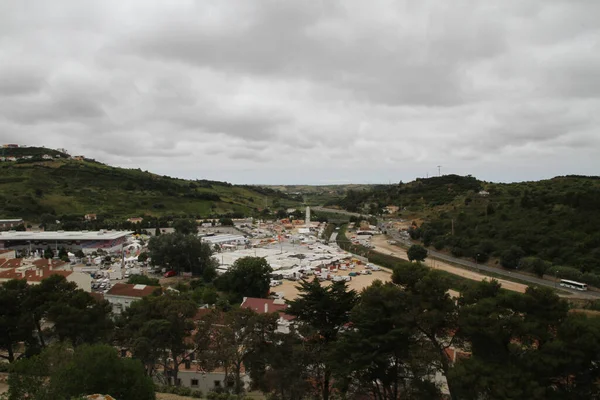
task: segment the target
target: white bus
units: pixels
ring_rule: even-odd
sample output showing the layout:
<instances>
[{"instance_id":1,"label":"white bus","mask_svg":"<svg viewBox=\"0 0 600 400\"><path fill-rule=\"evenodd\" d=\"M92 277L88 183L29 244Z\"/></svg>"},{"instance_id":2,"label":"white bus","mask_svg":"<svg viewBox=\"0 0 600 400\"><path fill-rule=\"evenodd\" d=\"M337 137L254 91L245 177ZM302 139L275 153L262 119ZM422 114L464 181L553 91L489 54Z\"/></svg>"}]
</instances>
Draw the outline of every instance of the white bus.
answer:
<instances>
[{"instance_id":1,"label":"white bus","mask_svg":"<svg viewBox=\"0 0 600 400\"><path fill-rule=\"evenodd\" d=\"M560 286L578 290L583 291L587 290L587 285L584 283L563 279L561 279L560 284Z\"/></svg>"}]
</instances>

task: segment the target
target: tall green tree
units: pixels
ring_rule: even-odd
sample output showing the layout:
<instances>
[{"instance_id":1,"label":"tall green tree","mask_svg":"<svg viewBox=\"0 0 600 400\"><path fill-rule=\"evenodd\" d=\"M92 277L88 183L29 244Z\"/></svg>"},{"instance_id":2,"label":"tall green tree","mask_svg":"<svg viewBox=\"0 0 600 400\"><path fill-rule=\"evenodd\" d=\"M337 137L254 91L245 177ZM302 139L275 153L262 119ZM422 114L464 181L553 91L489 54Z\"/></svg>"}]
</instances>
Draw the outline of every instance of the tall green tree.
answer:
<instances>
[{"instance_id":1,"label":"tall green tree","mask_svg":"<svg viewBox=\"0 0 600 400\"><path fill-rule=\"evenodd\" d=\"M427 249L420 245L413 245L408 249L407 254L409 261L414 261L423 262L427 256L429 254L428 253Z\"/></svg>"},{"instance_id":2,"label":"tall green tree","mask_svg":"<svg viewBox=\"0 0 600 400\"><path fill-rule=\"evenodd\" d=\"M146 297L139 301L134 302L121 316L117 322L117 342L123 347L132 351L134 357L143 360L147 373L152 374L156 365L160 365L163 369L165 380L169 383L178 384L178 375L180 365L189 359L194 350L194 346L188 339L191 335L194 328L193 318L196 314L197 308L194 302L183 296L172 294Z\"/></svg>"},{"instance_id":3,"label":"tall green tree","mask_svg":"<svg viewBox=\"0 0 600 400\"><path fill-rule=\"evenodd\" d=\"M335 362L334 351L334 345L341 331L346 328L350 320L350 312L358 300L358 294L353 290L349 290L345 282L335 282L326 287L322 286L316 278L311 282L301 282L298 288L300 292L298 297L292 301L288 302L286 313L295 316L299 327L299 332L305 339L305 347L309 355L309 369L311 376L318 388L318 396L324 400L328 400L331 394L333 370Z\"/></svg>"},{"instance_id":4,"label":"tall green tree","mask_svg":"<svg viewBox=\"0 0 600 400\"><path fill-rule=\"evenodd\" d=\"M20 342L33 343L33 332L35 328L34 321L28 313L25 305L29 295L29 287L25 280L10 280L0 285L0 324L0 347L3 351L0 356L10 362L14 362L18 357L16 350ZM2 354L6 351L6 355Z\"/></svg>"},{"instance_id":5,"label":"tall green tree","mask_svg":"<svg viewBox=\"0 0 600 400\"><path fill-rule=\"evenodd\" d=\"M53 345L45 350L38 356L16 362L8 380L9 385L8 400L20 400L25 398L35 400L66 400L96 393L108 394L118 399L151 400L155 399L154 385L151 379L145 376L140 361L127 358L120 358L113 347L106 345L87 345L72 349L62 345L57 346Z\"/></svg>"},{"instance_id":6,"label":"tall green tree","mask_svg":"<svg viewBox=\"0 0 600 400\"><path fill-rule=\"evenodd\" d=\"M227 312L216 312L208 315L200 321L196 338L198 359L209 370L218 365L224 369L226 382L230 378L233 382L233 389L236 394L241 394L244 389L241 377L243 366L248 370L252 369L251 364L256 362L264 356L266 342L271 342L277 325L278 314L259 314L250 309L236 307Z\"/></svg>"},{"instance_id":7,"label":"tall green tree","mask_svg":"<svg viewBox=\"0 0 600 400\"><path fill-rule=\"evenodd\" d=\"M337 364L335 370L336 381L348 396L369 396L376 399L386 400L436 398L441 395L435 385L429 378L436 373L435 362L438 357L421 333L406 315L412 313L413 299L411 295L394 284L377 281L361 292L360 300L352 311L350 320L352 328L343 333L337 345L336 354Z\"/></svg>"},{"instance_id":8,"label":"tall green tree","mask_svg":"<svg viewBox=\"0 0 600 400\"><path fill-rule=\"evenodd\" d=\"M152 265L164 267L180 272L191 272L193 275L213 277L215 273L217 262L212 256L213 252L209 244L201 242L200 238L194 235L185 235L178 233L174 233L151 237L148 247Z\"/></svg>"},{"instance_id":9,"label":"tall green tree","mask_svg":"<svg viewBox=\"0 0 600 400\"><path fill-rule=\"evenodd\" d=\"M458 343L459 338L454 334L458 328L458 304L449 296L450 283L439 271L429 269L422 265L415 265L408 263L399 263L395 269L392 278L393 282L401 286L406 293L411 297L411 307L405 314L406 322L419 332L424 340L423 345L423 350L435 352L437 356L435 367L447 378L451 398L455 397L452 379L448 376L453 363L446 350Z\"/></svg>"},{"instance_id":10,"label":"tall green tree","mask_svg":"<svg viewBox=\"0 0 600 400\"><path fill-rule=\"evenodd\" d=\"M248 257L243 257L235 261L231 268L217 279L216 283L219 289L234 293L238 301L245 297L251 297L266 298L269 292L272 269L264 257Z\"/></svg>"},{"instance_id":11,"label":"tall green tree","mask_svg":"<svg viewBox=\"0 0 600 400\"><path fill-rule=\"evenodd\" d=\"M185 235L189 235L191 234L196 235L198 232L198 225L195 220L191 219L179 219L173 222L173 227L175 230L175 232Z\"/></svg>"},{"instance_id":12,"label":"tall green tree","mask_svg":"<svg viewBox=\"0 0 600 400\"><path fill-rule=\"evenodd\" d=\"M528 288L525 294L489 291L475 302L463 306L460 313L459 333L470 345L472 356L468 359L459 361L451 373L458 394L464 399L498 398L525 398L538 399L591 398L598 395L598 371L593 360L599 356L600 344L596 341L584 346L578 335L573 335L573 327L580 331L583 337L590 338L598 333L599 323L587 325L587 321L576 316L570 317L567 313L567 304L548 288ZM586 355L573 347L587 350ZM579 344L571 347L571 343Z\"/></svg>"}]
</instances>

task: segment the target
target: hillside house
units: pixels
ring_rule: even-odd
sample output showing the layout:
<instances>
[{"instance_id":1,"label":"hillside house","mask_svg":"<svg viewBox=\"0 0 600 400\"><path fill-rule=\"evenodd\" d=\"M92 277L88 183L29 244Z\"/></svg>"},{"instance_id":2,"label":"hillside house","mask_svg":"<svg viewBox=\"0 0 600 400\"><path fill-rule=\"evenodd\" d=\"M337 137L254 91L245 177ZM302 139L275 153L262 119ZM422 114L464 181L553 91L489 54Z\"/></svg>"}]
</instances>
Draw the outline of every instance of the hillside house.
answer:
<instances>
[{"instance_id":1,"label":"hillside house","mask_svg":"<svg viewBox=\"0 0 600 400\"><path fill-rule=\"evenodd\" d=\"M45 154L43 156L42 154L42 159L47 160L53 160L53 157L51 155Z\"/></svg>"},{"instance_id":2,"label":"hillside house","mask_svg":"<svg viewBox=\"0 0 600 400\"><path fill-rule=\"evenodd\" d=\"M292 324L294 317L285 313L287 306L283 299L268 299L244 297L241 307L251 309L260 314L266 314L275 312L279 314L277 331L281 333L289 333L291 324Z\"/></svg>"},{"instance_id":3,"label":"hillside house","mask_svg":"<svg viewBox=\"0 0 600 400\"><path fill-rule=\"evenodd\" d=\"M133 284L117 283L105 293L104 298L112 305L114 314L118 314L129 307L134 302L152 294L156 291L161 289L159 287L139 284L135 285Z\"/></svg>"},{"instance_id":4,"label":"hillside house","mask_svg":"<svg viewBox=\"0 0 600 400\"><path fill-rule=\"evenodd\" d=\"M490 193L488 191L482 190L478 192L478 195L482 197L488 197Z\"/></svg>"},{"instance_id":5,"label":"hillside house","mask_svg":"<svg viewBox=\"0 0 600 400\"><path fill-rule=\"evenodd\" d=\"M394 205L389 205L385 207L384 206L384 211L389 214L394 214L398 212L399 211L399 207Z\"/></svg>"},{"instance_id":6,"label":"hillside house","mask_svg":"<svg viewBox=\"0 0 600 400\"><path fill-rule=\"evenodd\" d=\"M131 217L133 218L128 218L127 221L135 224L140 223L144 220L143 219L142 217Z\"/></svg>"},{"instance_id":7,"label":"hillside house","mask_svg":"<svg viewBox=\"0 0 600 400\"><path fill-rule=\"evenodd\" d=\"M97 215L95 214L85 214L84 219L87 221L92 221L97 219Z\"/></svg>"}]
</instances>

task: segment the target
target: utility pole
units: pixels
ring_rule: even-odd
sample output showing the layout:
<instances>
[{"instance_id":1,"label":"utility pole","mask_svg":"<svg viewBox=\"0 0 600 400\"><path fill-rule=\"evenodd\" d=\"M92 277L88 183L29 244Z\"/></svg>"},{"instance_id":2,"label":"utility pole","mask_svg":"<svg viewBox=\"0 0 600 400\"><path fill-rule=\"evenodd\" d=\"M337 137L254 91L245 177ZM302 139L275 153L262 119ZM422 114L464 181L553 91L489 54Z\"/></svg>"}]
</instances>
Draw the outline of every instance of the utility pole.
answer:
<instances>
[{"instance_id":1,"label":"utility pole","mask_svg":"<svg viewBox=\"0 0 600 400\"><path fill-rule=\"evenodd\" d=\"M454 219L451 220L452 225L451 232L452 236L454 236Z\"/></svg>"},{"instance_id":2,"label":"utility pole","mask_svg":"<svg viewBox=\"0 0 600 400\"><path fill-rule=\"evenodd\" d=\"M438 170L438 176L441 176L441 165L439 165L437 166Z\"/></svg>"}]
</instances>

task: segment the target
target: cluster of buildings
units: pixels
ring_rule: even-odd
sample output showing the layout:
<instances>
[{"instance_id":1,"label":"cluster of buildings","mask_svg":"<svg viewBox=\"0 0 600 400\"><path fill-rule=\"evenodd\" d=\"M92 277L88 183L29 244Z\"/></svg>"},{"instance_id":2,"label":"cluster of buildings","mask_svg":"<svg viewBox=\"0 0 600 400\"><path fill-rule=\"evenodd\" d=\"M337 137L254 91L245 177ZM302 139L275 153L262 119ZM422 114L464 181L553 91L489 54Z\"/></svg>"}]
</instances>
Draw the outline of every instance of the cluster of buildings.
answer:
<instances>
[{"instance_id":1,"label":"cluster of buildings","mask_svg":"<svg viewBox=\"0 0 600 400\"><path fill-rule=\"evenodd\" d=\"M60 159L64 158L77 160L82 161L86 158L82 155L76 156L70 156L65 148L60 148L55 151L57 151L66 155L66 157L64 157L59 154L52 155L50 154L43 154L42 157L43 160L49 160ZM15 162L21 160L30 160L35 157L31 155L23 155L21 156L0 156L0 162ZM18 144L3 144L2 147L4 149L8 149L27 148L27 146L23 146Z\"/></svg>"},{"instance_id":2,"label":"cluster of buildings","mask_svg":"<svg viewBox=\"0 0 600 400\"><path fill-rule=\"evenodd\" d=\"M108 253L120 251L125 242L127 237L133 233L132 231L123 231L101 230L99 231L14 231L0 232L0 250L16 250L17 254L38 255L42 254L45 249L49 247L56 251L64 247L67 251L75 252L81 250L87 254L95 251L102 250Z\"/></svg>"},{"instance_id":3,"label":"cluster of buildings","mask_svg":"<svg viewBox=\"0 0 600 400\"><path fill-rule=\"evenodd\" d=\"M33 285L39 284L42 280L54 275L60 275L65 277L67 281L75 283L77 287L87 292L91 292L91 283L92 279L90 275L86 273L75 271L71 265L63 261L39 258L15 258L15 250L0 250L0 283L15 279L22 279Z\"/></svg>"}]
</instances>

